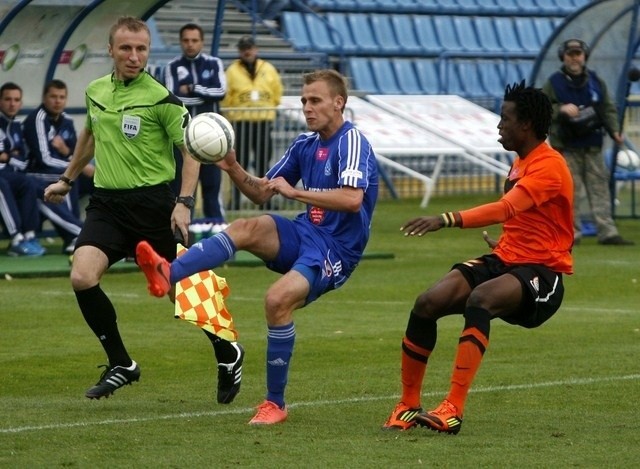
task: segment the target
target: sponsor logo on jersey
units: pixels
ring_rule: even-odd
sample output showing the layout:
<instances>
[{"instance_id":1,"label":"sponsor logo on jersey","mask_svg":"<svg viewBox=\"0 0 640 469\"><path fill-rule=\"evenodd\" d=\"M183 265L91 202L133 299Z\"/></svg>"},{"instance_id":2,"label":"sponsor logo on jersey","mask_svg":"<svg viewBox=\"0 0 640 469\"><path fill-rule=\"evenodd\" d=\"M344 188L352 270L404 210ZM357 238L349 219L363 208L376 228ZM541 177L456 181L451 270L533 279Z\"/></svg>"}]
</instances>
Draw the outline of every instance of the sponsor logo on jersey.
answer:
<instances>
[{"instance_id":1,"label":"sponsor logo on jersey","mask_svg":"<svg viewBox=\"0 0 640 469\"><path fill-rule=\"evenodd\" d=\"M329 152L328 148L318 148L317 152L316 153L316 160L320 161L324 161L327 160L329 153Z\"/></svg>"}]
</instances>

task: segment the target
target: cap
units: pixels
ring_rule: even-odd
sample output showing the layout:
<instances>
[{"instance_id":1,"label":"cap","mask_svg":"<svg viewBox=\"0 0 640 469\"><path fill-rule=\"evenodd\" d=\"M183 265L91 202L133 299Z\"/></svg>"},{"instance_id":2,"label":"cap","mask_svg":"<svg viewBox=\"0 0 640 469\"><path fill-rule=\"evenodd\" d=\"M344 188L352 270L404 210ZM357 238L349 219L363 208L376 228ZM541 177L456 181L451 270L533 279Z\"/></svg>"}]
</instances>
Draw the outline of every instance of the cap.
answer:
<instances>
[{"instance_id":1,"label":"cap","mask_svg":"<svg viewBox=\"0 0 640 469\"><path fill-rule=\"evenodd\" d=\"M574 51L586 52L585 49L585 45L583 41L575 40L570 40L565 43L564 52L564 53L568 53Z\"/></svg>"},{"instance_id":2,"label":"cap","mask_svg":"<svg viewBox=\"0 0 640 469\"><path fill-rule=\"evenodd\" d=\"M239 50L245 50L251 48L255 46L255 40L250 36L242 36L238 42L237 46Z\"/></svg>"}]
</instances>

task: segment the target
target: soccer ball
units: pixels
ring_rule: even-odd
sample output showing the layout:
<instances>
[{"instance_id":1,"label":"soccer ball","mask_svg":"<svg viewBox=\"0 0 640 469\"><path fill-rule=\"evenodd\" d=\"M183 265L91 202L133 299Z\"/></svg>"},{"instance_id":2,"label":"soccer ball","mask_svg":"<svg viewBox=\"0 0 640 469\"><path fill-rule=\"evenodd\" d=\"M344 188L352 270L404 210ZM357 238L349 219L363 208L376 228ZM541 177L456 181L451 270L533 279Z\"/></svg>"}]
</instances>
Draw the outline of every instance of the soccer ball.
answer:
<instances>
[{"instance_id":1,"label":"soccer ball","mask_svg":"<svg viewBox=\"0 0 640 469\"><path fill-rule=\"evenodd\" d=\"M633 171L640 168L640 157L635 151L629 150L621 150L617 153L616 162L616 166L625 170L629 171Z\"/></svg>"},{"instance_id":2,"label":"soccer ball","mask_svg":"<svg viewBox=\"0 0 640 469\"><path fill-rule=\"evenodd\" d=\"M184 141L188 151L194 159L203 164L211 164L223 159L227 152L234 146L235 138L233 127L226 118L216 113L211 112L199 114L192 118L185 129Z\"/></svg>"}]
</instances>

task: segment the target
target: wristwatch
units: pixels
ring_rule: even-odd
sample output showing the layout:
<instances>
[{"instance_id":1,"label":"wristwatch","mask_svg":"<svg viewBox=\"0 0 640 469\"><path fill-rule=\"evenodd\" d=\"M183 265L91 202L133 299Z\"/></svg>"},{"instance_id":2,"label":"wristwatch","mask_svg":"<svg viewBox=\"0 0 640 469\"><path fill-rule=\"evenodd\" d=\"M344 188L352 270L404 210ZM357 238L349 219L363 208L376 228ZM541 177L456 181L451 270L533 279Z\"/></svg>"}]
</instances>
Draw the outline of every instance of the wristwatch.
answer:
<instances>
[{"instance_id":1,"label":"wristwatch","mask_svg":"<svg viewBox=\"0 0 640 469\"><path fill-rule=\"evenodd\" d=\"M176 203L180 203L186 206L187 208L192 209L195 205L195 198L192 196L178 196L176 199Z\"/></svg>"}]
</instances>

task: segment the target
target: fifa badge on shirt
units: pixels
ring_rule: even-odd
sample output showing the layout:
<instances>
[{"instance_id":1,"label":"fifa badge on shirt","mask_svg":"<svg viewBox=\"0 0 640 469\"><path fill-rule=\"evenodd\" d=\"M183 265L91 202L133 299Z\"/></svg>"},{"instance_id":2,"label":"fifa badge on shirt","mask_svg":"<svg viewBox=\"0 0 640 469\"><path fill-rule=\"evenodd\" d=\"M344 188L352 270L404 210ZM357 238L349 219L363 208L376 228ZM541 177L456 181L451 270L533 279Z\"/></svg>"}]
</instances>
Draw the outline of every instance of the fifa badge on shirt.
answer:
<instances>
[{"instance_id":1,"label":"fifa badge on shirt","mask_svg":"<svg viewBox=\"0 0 640 469\"><path fill-rule=\"evenodd\" d=\"M139 116L124 115L122 122L122 131L126 137L130 139L136 137L140 130L140 123L141 121Z\"/></svg>"}]
</instances>

